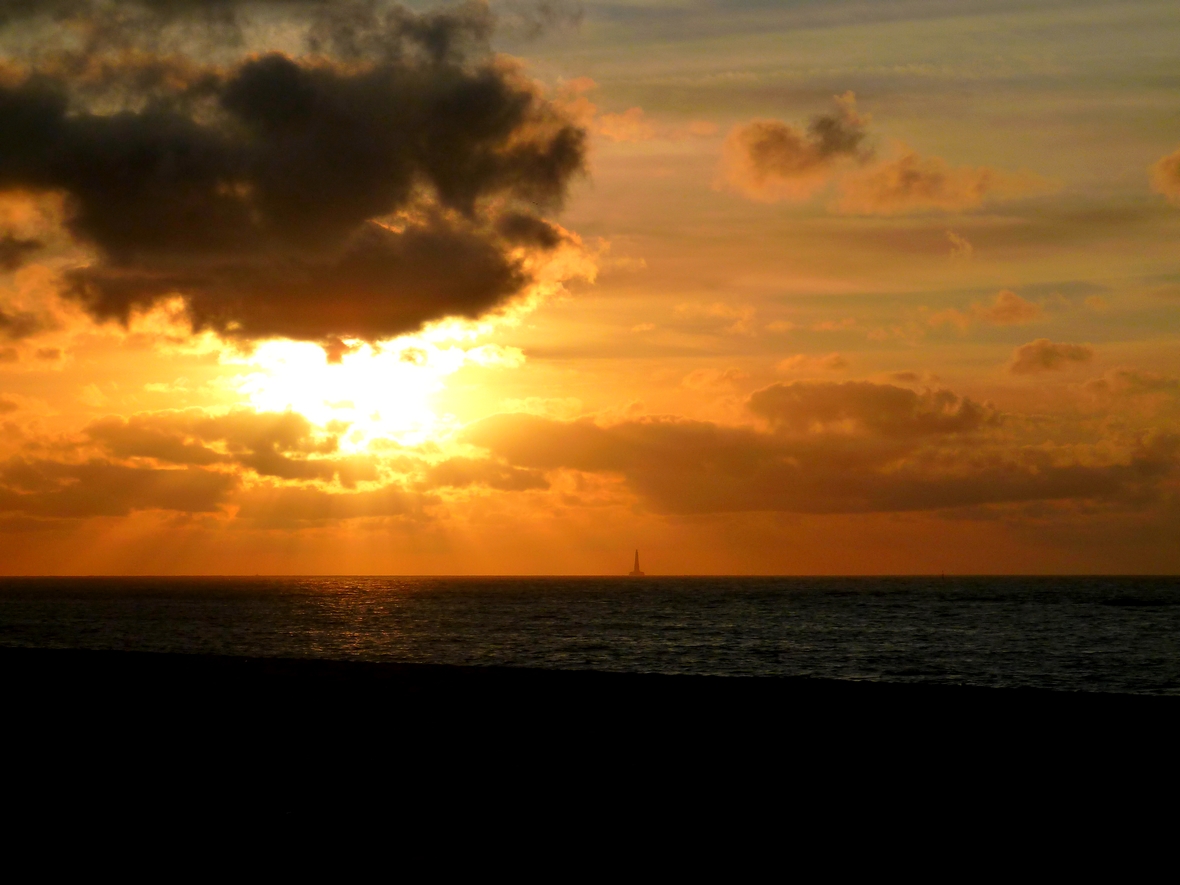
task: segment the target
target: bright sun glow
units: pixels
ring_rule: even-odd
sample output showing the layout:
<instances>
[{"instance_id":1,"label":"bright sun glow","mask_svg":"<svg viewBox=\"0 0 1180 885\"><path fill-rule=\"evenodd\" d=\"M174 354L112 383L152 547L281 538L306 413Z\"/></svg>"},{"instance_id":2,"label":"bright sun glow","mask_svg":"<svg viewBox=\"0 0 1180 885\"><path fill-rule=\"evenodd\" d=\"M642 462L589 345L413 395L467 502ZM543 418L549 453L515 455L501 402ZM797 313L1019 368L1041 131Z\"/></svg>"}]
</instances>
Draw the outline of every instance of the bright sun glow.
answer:
<instances>
[{"instance_id":1,"label":"bright sun glow","mask_svg":"<svg viewBox=\"0 0 1180 885\"><path fill-rule=\"evenodd\" d=\"M348 342L354 348L337 363L330 363L322 347L307 342L273 341L263 343L248 357L233 360L257 369L237 379L237 390L256 408L263 411L295 411L322 428L336 422L349 425L339 440L344 451L361 451L374 439L390 439L408 446L444 435L455 421L451 416L435 414L431 398L444 387L444 379L467 363L514 365L524 360L518 349L487 345L466 349L456 344L440 347L441 338L473 337L477 332L457 336L454 329L376 343Z\"/></svg>"}]
</instances>

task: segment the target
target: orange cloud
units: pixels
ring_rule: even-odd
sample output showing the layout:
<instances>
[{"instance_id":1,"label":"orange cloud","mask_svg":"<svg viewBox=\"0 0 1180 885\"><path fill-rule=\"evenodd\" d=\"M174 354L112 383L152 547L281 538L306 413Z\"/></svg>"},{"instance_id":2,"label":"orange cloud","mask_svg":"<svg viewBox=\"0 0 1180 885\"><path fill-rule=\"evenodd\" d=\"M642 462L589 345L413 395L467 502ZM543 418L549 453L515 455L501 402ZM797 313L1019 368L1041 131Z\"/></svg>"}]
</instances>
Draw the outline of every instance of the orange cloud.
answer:
<instances>
[{"instance_id":1,"label":"orange cloud","mask_svg":"<svg viewBox=\"0 0 1180 885\"><path fill-rule=\"evenodd\" d=\"M78 464L14 457L0 465L0 513L13 513L41 517L73 519L100 516L125 516L134 511L154 509L194 513L218 511L227 501L228 494L238 485L237 477L226 473L195 468L165 469L130 467L96 459Z\"/></svg>"},{"instance_id":2,"label":"orange cloud","mask_svg":"<svg viewBox=\"0 0 1180 885\"><path fill-rule=\"evenodd\" d=\"M1049 190L1048 181L1031 173L1011 173L989 167L954 167L940 157L922 157L907 148L899 157L850 174L841 180L841 194L835 205L836 210L848 214L871 215L891 215L930 212L959 212L977 208L987 201L1017 198Z\"/></svg>"},{"instance_id":3,"label":"orange cloud","mask_svg":"<svg viewBox=\"0 0 1180 885\"><path fill-rule=\"evenodd\" d=\"M1072 364L1086 363L1093 359L1094 353L1092 346L1082 344L1054 343L1044 337L1021 346L1014 352L1009 371L1015 374L1036 374L1068 368Z\"/></svg>"},{"instance_id":4,"label":"orange cloud","mask_svg":"<svg viewBox=\"0 0 1180 885\"><path fill-rule=\"evenodd\" d=\"M1153 190L1161 194L1175 204L1180 205L1180 148L1174 152L1162 158L1151 167L1151 182Z\"/></svg>"},{"instance_id":5,"label":"orange cloud","mask_svg":"<svg viewBox=\"0 0 1180 885\"><path fill-rule=\"evenodd\" d=\"M640 107L633 107L623 112L615 114L609 113L598 116L591 124L592 131L613 142L640 142L660 139L678 141L688 138L713 136L719 128L712 122L699 120L691 121L686 125L672 125L659 123L650 119Z\"/></svg>"},{"instance_id":6,"label":"orange cloud","mask_svg":"<svg viewBox=\"0 0 1180 885\"><path fill-rule=\"evenodd\" d=\"M460 457L453 457L428 468L420 487L430 489L447 487L458 488L480 485L503 491L524 491L534 489L547 489L550 485L540 471L508 466L492 461Z\"/></svg>"},{"instance_id":7,"label":"orange cloud","mask_svg":"<svg viewBox=\"0 0 1180 885\"><path fill-rule=\"evenodd\" d=\"M970 259L974 253L973 245L965 238L950 230L946 231L947 238L951 245L951 257L959 259Z\"/></svg>"},{"instance_id":8,"label":"orange cloud","mask_svg":"<svg viewBox=\"0 0 1180 885\"><path fill-rule=\"evenodd\" d=\"M237 464L260 475L286 479L330 481L338 476L343 485L351 485L358 481L372 481L378 478L373 464L363 457L327 458L338 450L337 434L317 435L306 418L294 412L270 413L241 410L220 416L208 416L199 410L140 414L127 419L115 417L105 418L88 426L84 432L108 453L119 458L150 458L163 463L190 465Z\"/></svg>"},{"instance_id":9,"label":"orange cloud","mask_svg":"<svg viewBox=\"0 0 1180 885\"><path fill-rule=\"evenodd\" d=\"M748 404L750 411L768 421L775 429L794 432L841 431L866 433L889 437L905 437L953 433L968 433L999 422L995 410L945 390L918 392L906 388L868 382L797 382L792 384L776 384L752 394Z\"/></svg>"},{"instance_id":10,"label":"orange cloud","mask_svg":"<svg viewBox=\"0 0 1180 885\"><path fill-rule=\"evenodd\" d=\"M616 142L634 142L650 140L656 138L656 127L646 116L641 107L633 107L622 113L616 114L604 114L598 117L595 128L597 132L609 140Z\"/></svg>"},{"instance_id":11,"label":"orange cloud","mask_svg":"<svg viewBox=\"0 0 1180 885\"><path fill-rule=\"evenodd\" d=\"M736 368L718 369L700 368L689 373L681 380L681 385L688 389L703 390L732 387L748 379L748 373Z\"/></svg>"},{"instance_id":12,"label":"orange cloud","mask_svg":"<svg viewBox=\"0 0 1180 885\"><path fill-rule=\"evenodd\" d=\"M1118 368L1106 373L1104 377L1092 379L1085 384L1085 389L1094 394L1129 397L1157 395L1161 394L1172 395L1180 395L1180 378L1165 375L1158 373L1126 368Z\"/></svg>"},{"instance_id":13,"label":"orange cloud","mask_svg":"<svg viewBox=\"0 0 1180 885\"><path fill-rule=\"evenodd\" d=\"M815 356L803 354L798 354L785 358L776 365L779 370L785 372L807 371L817 369L831 371L839 371L849 367L849 361L837 351L823 356Z\"/></svg>"},{"instance_id":14,"label":"orange cloud","mask_svg":"<svg viewBox=\"0 0 1180 885\"><path fill-rule=\"evenodd\" d=\"M594 133L616 143L652 141L656 139L679 140L694 137L707 137L717 134L717 124L704 120L694 120L684 125L670 125L651 120L641 107L635 106L619 113L600 113L599 107L589 98L589 94L598 88L598 84L590 77L579 77L562 83L554 98L554 102L567 116Z\"/></svg>"},{"instance_id":15,"label":"orange cloud","mask_svg":"<svg viewBox=\"0 0 1180 885\"><path fill-rule=\"evenodd\" d=\"M1042 307L1021 297L1010 290L1001 290L991 304L986 305L975 302L967 312L951 309L932 314L928 319L930 326L953 325L965 329L976 322L1003 326L1021 325L1033 322L1043 317L1044 311Z\"/></svg>"},{"instance_id":16,"label":"orange cloud","mask_svg":"<svg viewBox=\"0 0 1180 885\"><path fill-rule=\"evenodd\" d=\"M259 487L245 491L234 500L240 505L236 517L260 528L285 528L294 529L345 520L381 517L423 518L422 510L425 500L419 495L407 493L399 487L390 486L374 490L346 493L333 493L314 487Z\"/></svg>"},{"instance_id":17,"label":"orange cloud","mask_svg":"<svg viewBox=\"0 0 1180 885\"><path fill-rule=\"evenodd\" d=\"M740 305L721 302L715 302L710 304L688 303L677 305L675 311L677 318L703 330L714 331L719 330L729 334L749 334L752 330L752 322L755 315L755 309L748 305Z\"/></svg>"},{"instance_id":18,"label":"orange cloud","mask_svg":"<svg viewBox=\"0 0 1180 885\"><path fill-rule=\"evenodd\" d=\"M865 146L867 118L857 114L854 93L836 97L837 109L833 113L814 117L805 133L779 120L757 120L733 129L724 143L722 165L724 182L733 189L753 199L770 202L781 200L803 200L809 198L828 183L839 164L846 161L864 161L870 155Z\"/></svg>"},{"instance_id":19,"label":"orange cloud","mask_svg":"<svg viewBox=\"0 0 1180 885\"><path fill-rule=\"evenodd\" d=\"M673 514L766 511L810 513L901 512L1037 501L1119 499L1130 502L1156 490L1177 470L1180 439L1167 433L1107 446L1017 446L985 433L996 422L993 411L949 391L914 392L897 386L862 383L776 385L751 395L748 407L771 424L769 430L657 417L603 425L587 420L565 422L525 415L498 415L468 427L465 438L520 467L542 470L560 469L620 475L642 502L656 512Z\"/></svg>"}]
</instances>

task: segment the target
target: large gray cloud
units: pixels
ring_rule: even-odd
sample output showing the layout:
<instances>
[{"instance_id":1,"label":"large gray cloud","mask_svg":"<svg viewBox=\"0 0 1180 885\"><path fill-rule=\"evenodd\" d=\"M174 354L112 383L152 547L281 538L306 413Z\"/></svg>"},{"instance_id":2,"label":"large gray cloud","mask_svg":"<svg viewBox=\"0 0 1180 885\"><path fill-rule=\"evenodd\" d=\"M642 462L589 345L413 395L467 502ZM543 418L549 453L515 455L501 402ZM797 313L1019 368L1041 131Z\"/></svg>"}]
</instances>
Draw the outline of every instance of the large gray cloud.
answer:
<instances>
[{"instance_id":1,"label":"large gray cloud","mask_svg":"<svg viewBox=\"0 0 1180 885\"><path fill-rule=\"evenodd\" d=\"M245 337L286 336L317 341L342 336L383 338L444 316L476 316L504 303L531 282L521 251L552 249L563 237L542 215L560 205L571 177L583 169L584 133L486 45L493 19L482 3L421 15L387 2L303 3L157 0L122 4L62 0L48 4L0 4L0 44L21 76L0 87L0 189L61 191L67 198L69 231L97 255L97 261L68 273L68 293L98 318L126 320L132 310L177 293L186 298L194 326ZM280 16L302 49L261 52L245 28L213 47L184 28L236 28L246 16ZM54 16L68 18L84 37L50 52L29 50L38 23Z\"/></svg>"}]
</instances>

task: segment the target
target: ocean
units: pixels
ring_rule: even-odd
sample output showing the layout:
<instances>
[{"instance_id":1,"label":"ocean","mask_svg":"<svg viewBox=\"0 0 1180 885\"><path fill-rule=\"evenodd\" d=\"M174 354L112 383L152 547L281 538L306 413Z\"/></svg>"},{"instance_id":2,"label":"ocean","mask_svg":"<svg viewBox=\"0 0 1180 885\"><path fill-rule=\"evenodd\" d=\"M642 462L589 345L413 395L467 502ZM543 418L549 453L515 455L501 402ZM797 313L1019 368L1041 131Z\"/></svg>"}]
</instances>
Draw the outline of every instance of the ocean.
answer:
<instances>
[{"instance_id":1,"label":"ocean","mask_svg":"<svg viewBox=\"0 0 1180 885\"><path fill-rule=\"evenodd\" d=\"M1180 577L953 577L817 578L791 577L503 578L355 577L195 578L0 578L0 646L126 650L261 657L285 657L736 676L787 676L1180 695Z\"/></svg>"}]
</instances>

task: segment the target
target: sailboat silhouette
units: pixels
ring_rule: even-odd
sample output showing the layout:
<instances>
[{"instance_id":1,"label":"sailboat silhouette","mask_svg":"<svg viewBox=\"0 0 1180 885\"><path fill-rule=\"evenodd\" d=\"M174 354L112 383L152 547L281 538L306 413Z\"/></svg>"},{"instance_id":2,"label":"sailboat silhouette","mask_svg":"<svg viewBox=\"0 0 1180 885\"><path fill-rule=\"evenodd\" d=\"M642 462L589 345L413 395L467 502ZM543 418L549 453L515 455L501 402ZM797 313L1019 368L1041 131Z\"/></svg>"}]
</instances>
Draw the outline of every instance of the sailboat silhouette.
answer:
<instances>
[{"instance_id":1,"label":"sailboat silhouette","mask_svg":"<svg viewBox=\"0 0 1180 885\"><path fill-rule=\"evenodd\" d=\"M632 571L628 573L631 576L645 576L644 572L640 570L639 561L638 550L635 551L634 567Z\"/></svg>"}]
</instances>

